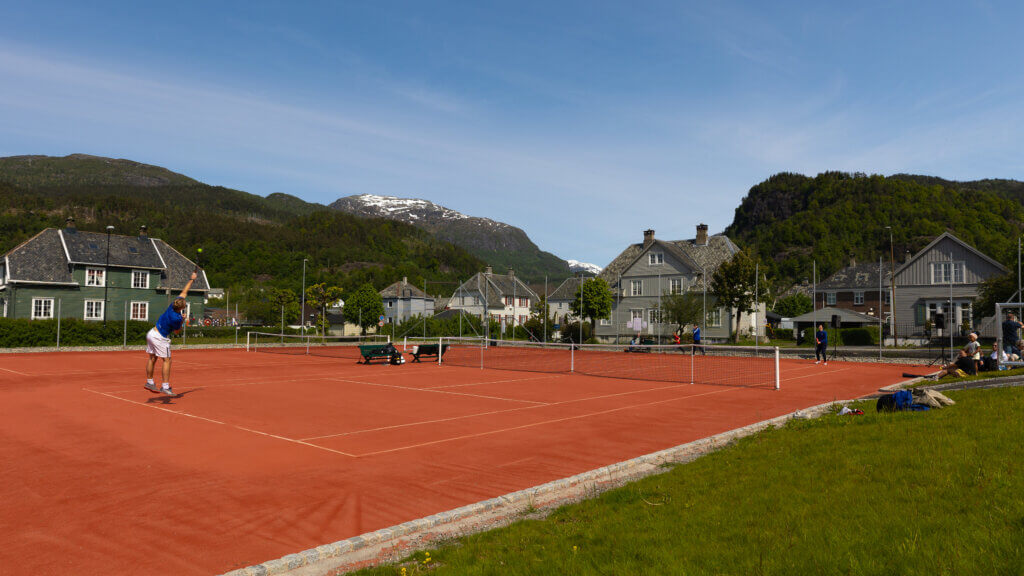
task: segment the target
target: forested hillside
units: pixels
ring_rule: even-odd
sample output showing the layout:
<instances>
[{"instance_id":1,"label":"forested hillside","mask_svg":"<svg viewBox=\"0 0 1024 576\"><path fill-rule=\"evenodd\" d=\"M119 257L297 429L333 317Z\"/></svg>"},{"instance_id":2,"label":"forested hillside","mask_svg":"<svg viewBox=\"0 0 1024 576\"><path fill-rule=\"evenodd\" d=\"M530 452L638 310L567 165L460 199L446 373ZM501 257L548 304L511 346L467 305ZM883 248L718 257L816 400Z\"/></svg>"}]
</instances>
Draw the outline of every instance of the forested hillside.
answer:
<instances>
[{"instance_id":1,"label":"forested hillside","mask_svg":"<svg viewBox=\"0 0 1024 576\"><path fill-rule=\"evenodd\" d=\"M890 235L884 226L891 226L896 259L901 262L906 251L916 252L946 229L995 259L1008 264L1016 261L1017 238L1024 222L1024 183L1007 180L988 180L959 183L926 176L899 175L888 177L873 175L828 172L812 177L789 173L780 173L752 187L736 211L733 222L725 232L740 245L751 247L769 267L781 284L796 282L811 276L812 260L816 260L820 279L845 266L851 253L859 261L874 261L880 256L889 259Z\"/></svg>"},{"instance_id":2,"label":"forested hillside","mask_svg":"<svg viewBox=\"0 0 1024 576\"><path fill-rule=\"evenodd\" d=\"M45 165L38 174L22 169L10 176L11 159L0 159L0 255L47 227L63 227L67 216L74 216L79 229L101 231L112 224L117 234L136 234L140 225L148 225L150 236L165 240L187 255L194 255L196 247L203 247L203 263L212 284L255 299L262 289L290 289L298 296L301 283L303 257L308 259L306 285L325 281L349 291L366 281L379 289L405 276L422 287L424 280L435 283L430 292L448 292L452 283L482 269L485 264L465 251L410 225L387 220L358 218L281 194L269 199L238 191L204 185L184 177L155 179L152 174L171 173L154 167L132 167L136 172L118 178L113 171L97 178L105 159L76 157L70 163L34 162ZM63 184L44 184L52 176ZM141 177L147 184L134 183Z\"/></svg>"}]
</instances>

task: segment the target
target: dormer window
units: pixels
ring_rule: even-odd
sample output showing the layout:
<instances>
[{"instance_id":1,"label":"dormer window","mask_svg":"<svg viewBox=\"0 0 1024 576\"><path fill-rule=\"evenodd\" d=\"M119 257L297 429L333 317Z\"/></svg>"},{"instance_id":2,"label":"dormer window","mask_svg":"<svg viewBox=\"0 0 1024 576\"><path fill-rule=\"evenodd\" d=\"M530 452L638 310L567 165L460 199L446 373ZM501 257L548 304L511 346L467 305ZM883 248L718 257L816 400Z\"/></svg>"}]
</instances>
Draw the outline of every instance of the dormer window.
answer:
<instances>
[{"instance_id":1,"label":"dormer window","mask_svg":"<svg viewBox=\"0 0 1024 576\"><path fill-rule=\"evenodd\" d=\"M859 282L866 282L868 279L869 274L861 272L856 274L856 281Z\"/></svg>"},{"instance_id":2,"label":"dormer window","mask_svg":"<svg viewBox=\"0 0 1024 576\"><path fill-rule=\"evenodd\" d=\"M649 255L649 265L660 265L664 263L664 257L663 253L659 252L650 252Z\"/></svg>"}]
</instances>

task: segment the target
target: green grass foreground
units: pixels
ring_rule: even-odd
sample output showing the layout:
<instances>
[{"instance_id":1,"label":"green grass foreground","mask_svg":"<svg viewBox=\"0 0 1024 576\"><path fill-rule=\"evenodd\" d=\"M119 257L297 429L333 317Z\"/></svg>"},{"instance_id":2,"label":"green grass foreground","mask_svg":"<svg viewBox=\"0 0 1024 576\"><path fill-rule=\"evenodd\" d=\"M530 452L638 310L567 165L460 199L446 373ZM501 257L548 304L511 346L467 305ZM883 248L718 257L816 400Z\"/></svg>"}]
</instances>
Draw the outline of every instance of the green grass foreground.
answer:
<instances>
[{"instance_id":1,"label":"green grass foreground","mask_svg":"<svg viewBox=\"0 0 1024 576\"><path fill-rule=\"evenodd\" d=\"M420 552L402 563L358 572L363 575L462 574L538 575L589 574L785 575L792 574L1024 574L1024 387L948 393L958 404L930 412L877 414L872 403L861 403L865 416L831 416L801 421L739 441L736 445L579 504L563 507L541 520L526 519L501 529L461 539L428 554Z\"/></svg>"}]
</instances>

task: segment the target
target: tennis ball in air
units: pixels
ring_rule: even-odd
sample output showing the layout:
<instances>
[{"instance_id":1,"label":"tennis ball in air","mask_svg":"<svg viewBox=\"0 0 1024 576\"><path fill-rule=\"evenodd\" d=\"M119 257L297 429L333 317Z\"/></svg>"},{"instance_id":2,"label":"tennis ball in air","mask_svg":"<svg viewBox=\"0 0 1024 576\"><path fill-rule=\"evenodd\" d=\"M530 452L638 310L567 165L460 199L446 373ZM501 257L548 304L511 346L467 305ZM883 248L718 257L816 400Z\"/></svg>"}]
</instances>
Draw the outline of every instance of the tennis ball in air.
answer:
<instances>
[{"instance_id":1,"label":"tennis ball in air","mask_svg":"<svg viewBox=\"0 0 1024 576\"><path fill-rule=\"evenodd\" d=\"M200 248L198 248L197 251L198 253L202 253L203 250Z\"/></svg>"}]
</instances>

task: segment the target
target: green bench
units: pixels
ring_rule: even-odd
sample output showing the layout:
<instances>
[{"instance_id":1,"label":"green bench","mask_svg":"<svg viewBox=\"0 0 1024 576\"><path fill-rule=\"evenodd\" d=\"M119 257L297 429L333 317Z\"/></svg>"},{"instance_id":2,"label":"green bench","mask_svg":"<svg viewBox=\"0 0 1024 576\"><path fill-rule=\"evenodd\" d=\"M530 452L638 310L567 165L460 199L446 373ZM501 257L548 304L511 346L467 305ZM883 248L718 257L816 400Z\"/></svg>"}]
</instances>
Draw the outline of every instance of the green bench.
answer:
<instances>
[{"instance_id":1,"label":"green bench","mask_svg":"<svg viewBox=\"0 0 1024 576\"><path fill-rule=\"evenodd\" d=\"M361 363L368 364L374 359L382 359L388 361L396 350L390 342L385 344L359 345L360 356L364 359Z\"/></svg>"},{"instance_id":2,"label":"green bench","mask_svg":"<svg viewBox=\"0 0 1024 576\"><path fill-rule=\"evenodd\" d=\"M419 345L413 355L413 362L420 362L420 356L431 356L436 358L443 355L449 345L431 344L426 344L424 345Z\"/></svg>"}]
</instances>

